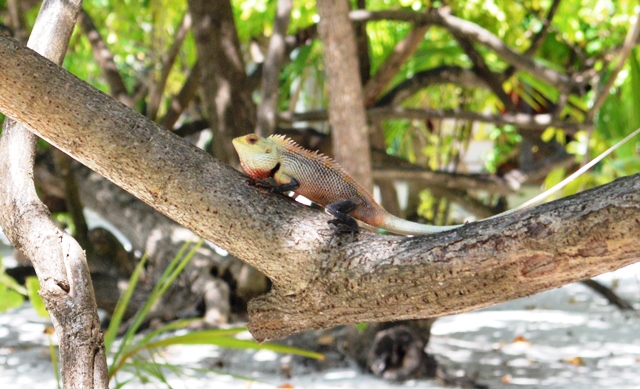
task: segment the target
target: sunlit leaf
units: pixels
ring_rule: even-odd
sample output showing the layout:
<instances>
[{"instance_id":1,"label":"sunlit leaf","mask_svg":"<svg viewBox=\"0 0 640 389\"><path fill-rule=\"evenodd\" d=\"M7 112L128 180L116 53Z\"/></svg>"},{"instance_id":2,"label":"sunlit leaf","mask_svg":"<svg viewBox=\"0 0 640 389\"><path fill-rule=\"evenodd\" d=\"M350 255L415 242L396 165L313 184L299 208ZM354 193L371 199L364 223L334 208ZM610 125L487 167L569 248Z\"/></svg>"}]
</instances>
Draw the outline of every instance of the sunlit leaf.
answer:
<instances>
[{"instance_id":1,"label":"sunlit leaf","mask_svg":"<svg viewBox=\"0 0 640 389\"><path fill-rule=\"evenodd\" d=\"M29 297L31 303L33 307L36 311L40 317L49 317L48 312L42 299L39 294L40 286L37 277L26 277L26 283L27 293Z\"/></svg>"}]
</instances>

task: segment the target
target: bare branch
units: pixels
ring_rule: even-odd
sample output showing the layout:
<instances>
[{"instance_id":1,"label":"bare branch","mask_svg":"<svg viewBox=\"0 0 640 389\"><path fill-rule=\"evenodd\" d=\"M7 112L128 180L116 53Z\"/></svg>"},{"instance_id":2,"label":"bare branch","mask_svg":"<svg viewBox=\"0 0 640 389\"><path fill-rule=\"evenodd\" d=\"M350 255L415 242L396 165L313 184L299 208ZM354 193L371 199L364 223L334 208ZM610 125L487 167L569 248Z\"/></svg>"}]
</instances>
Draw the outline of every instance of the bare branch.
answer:
<instances>
[{"instance_id":1,"label":"bare branch","mask_svg":"<svg viewBox=\"0 0 640 389\"><path fill-rule=\"evenodd\" d=\"M455 66L441 66L415 73L412 77L398 84L376 102L376 107L394 106L398 105L407 98L428 86L433 85L450 83L470 88L473 87L486 87L487 85L476 73L469 69Z\"/></svg>"},{"instance_id":2,"label":"bare branch","mask_svg":"<svg viewBox=\"0 0 640 389\"><path fill-rule=\"evenodd\" d=\"M406 37L396 44L393 51L380 67L375 75L366 84L363 91L365 100L365 106L369 107L373 105L383 91L389 84L402 66L415 52L430 27L428 26L415 26L407 35Z\"/></svg>"},{"instance_id":3,"label":"bare branch","mask_svg":"<svg viewBox=\"0 0 640 389\"><path fill-rule=\"evenodd\" d=\"M441 26L448 29L452 34L464 36L473 41L481 44L496 52L500 57L518 69L529 73L557 88L564 93L571 93L579 86L571 78L539 64L527 56L519 54L507 46L494 34L472 22L452 16L444 8L430 10L426 13L398 10L370 11L363 10L351 11L350 16L352 21L393 20L400 20L423 25L428 24Z\"/></svg>"},{"instance_id":4,"label":"bare branch","mask_svg":"<svg viewBox=\"0 0 640 389\"><path fill-rule=\"evenodd\" d=\"M606 99L610 94L610 90L628 57L640 38L640 12L637 13L635 19L635 23L630 28L625 39L623 46L619 54L617 63L614 69L610 75L605 85L600 89L597 92L596 98L591 108L587 114L587 121L592 121L598 111L604 103Z\"/></svg>"},{"instance_id":5,"label":"bare branch","mask_svg":"<svg viewBox=\"0 0 640 389\"><path fill-rule=\"evenodd\" d=\"M115 98L124 104L130 107L135 107L135 100L132 96L128 94L126 87L115 63L113 54L107 46L89 14L83 8L78 15L78 21L84 33L90 41L94 58L98 64L102 74L110 89L110 94Z\"/></svg>"},{"instance_id":6,"label":"bare branch","mask_svg":"<svg viewBox=\"0 0 640 389\"><path fill-rule=\"evenodd\" d=\"M276 16L274 22L273 31L262 70L261 96L261 100L257 108L257 116L256 133L262 136L267 136L274 133L277 113L278 94L278 90L280 83L280 71L284 59L285 49L285 39L288 28L292 6L292 0L278 0Z\"/></svg>"},{"instance_id":7,"label":"bare branch","mask_svg":"<svg viewBox=\"0 0 640 389\"><path fill-rule=\"evenodd\" d=\"M507 111L512 112L516 111L515 105L509 96L507 95L502 86L502 81L500 75L493 73L488 67L482 56L475 49L471 43L466 37L458 35L454 35L459 44L473 64L473 71L478 74L478 76L500 100Z\"/></svg>"},{"instance_id":8,"label":"bare branch","mask_svg":"<svg viewBox=\"0 0 640 389\"><path fill-rule=\"evenodd\" d=\"M167 80L183 43L191 26L191 17L189 13L186 13L183 17L175 35L175 39L162 61L161 66L161 72L159 77L156 81L152 79L151 83L146 114L151 120L155 120L159 109Z\"/></svg>"},{"instance_id":9,"label":"bare branch","mask_svg":"<svg viewBox=\"0 0 640 389\"><path fill-rule=\"evenodd\" d=\"M195 134L205 129L210 127L208 121L204 120L199 120L195 121L182 124L180 127L175 129L174 132L177 136L184 137Z\"/></svg>"},{"instance_id":10,"label":"bare branch","mask_svg":"<svg viewBox=\"0 0 640 389\"><path fill-rule=\"evenodd\" d=\"M192 68L185 82L178 95L170 100L166 115L164 117L160 122L166 129L172 129L182 113L197 94L197 90L200 84L200 80L201 74L198 60Z\"/></svg>"},{"instance_id":11,"label":"bare branch","mask_svg":"<svg viewBox=\"0 0 640 389\"><path fill-rule=\"evenodd\" d=\"M366 110L370 120L399 119L455 119L473 122L477 121L499 125L511 124L517 126L522 129L535 130L543 130L549 127L554 127L561 128L569 133L573 133L578 130L591 127L589 123L575 123L555 119L551 114L538 114L532 115L519 113L498 115L463 111L420 109L408 109L397 107L381 107ZM328 117L327 112L323 110L300 113L294 113L284 112L279 115L280 120L284 123L291 123L301 121L309 122L314 121L326 121Z\"/></svg>"},{"instance_id":12,"label":"bare branch","mask_svg":"<svg viewBox=\"0 0 640 389\"><path fill-rule=\"evenodd\" d=\"M372 152L373 173L375 179L389 179L396 180L419 181L423 182L425 188L444 188L462 190L482 190L494 194L504 195L512 194L520 188L515 187L507 181L494 175L484 174L468 174L438 171L434 171L417 165L407 161L399 157L386 154L383 150L374 149Z\"/></svg>"}]
</instances>

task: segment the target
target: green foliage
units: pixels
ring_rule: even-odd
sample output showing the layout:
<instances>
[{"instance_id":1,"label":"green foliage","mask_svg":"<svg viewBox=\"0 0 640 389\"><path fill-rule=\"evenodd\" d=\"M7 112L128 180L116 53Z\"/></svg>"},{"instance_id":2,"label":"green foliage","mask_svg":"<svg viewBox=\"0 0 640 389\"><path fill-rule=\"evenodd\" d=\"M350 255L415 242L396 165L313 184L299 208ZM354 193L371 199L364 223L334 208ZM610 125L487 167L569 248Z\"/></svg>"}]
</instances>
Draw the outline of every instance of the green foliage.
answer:
<instances>
[{"instance_id":1,"label":"green foliage","mask_svg":"<svg viewBox=\"0 0 640 389\"><path fill-rule=\"evenodd\" d=\"M506 126L494 127L491 128L487 135L489 139L495 142L495 146L492 152L488 153L485 158L485 168L491 172L495 172L498 166L506 160L516 145L520 143L522 138L517 129L517 128L511 125L504 125Z\"/></svg>"},{"instance_id":2,"label":"green foliage","mask_svg":"<svg viewBox=\"0 0 640 389\"><path fill-rule=\"evenodd\" d=\"M145 322L150 311L160 300L202 244L203 240L189 248L190 244L186 243L168 266L140 310L136 315L114 352L116 334L121 324L125 311L146 263L146 256L142 258L131 277L128 287L118 303L105 336L105 349L108 356L112 356L112 361L109 367L109 378L116 378L119 371L126 370L132 373L143 383L150 382L154 379L169 386L164 375L168 369L176 373L182 373L183 368L157 362L160 357L159 349L177 345L213 345L226 348L264 350L269 350L281 353L288 353L316 359L324 358L320 354L278 344L260 344L252 340L237 339L233 336L247 331L245 327L206 330L177 334L176 332L201 319L181 320L167 324L142 336L135 336L141 325ZM130 381L116 382L116 387L123 386Z\"/></svg>"},{"instance_id":3,"label":"green foliage","mask_svg":"<svg viewBox=\"0 0 640 389\"><path fill-rule=\"evenodd\" d=\"M44 303L44 302L39 294L40 286L39 282L37 277L26 277L26 291L32 306L40 317L46 318L50 316L49 315Z\"/></svg>"},{"instance_id":4,"label":"green foliage","mask_svg":"<svg viewBox=\"0 0 640 389\"><path fill-rule=\"evenodd\" d=\"M19 307L23 304L25 296L27 295L27 290L22 286L16 282L17 281L7 274L0 258L0 313L5 312L10 309Z\"/></svg>"}]
</instances>

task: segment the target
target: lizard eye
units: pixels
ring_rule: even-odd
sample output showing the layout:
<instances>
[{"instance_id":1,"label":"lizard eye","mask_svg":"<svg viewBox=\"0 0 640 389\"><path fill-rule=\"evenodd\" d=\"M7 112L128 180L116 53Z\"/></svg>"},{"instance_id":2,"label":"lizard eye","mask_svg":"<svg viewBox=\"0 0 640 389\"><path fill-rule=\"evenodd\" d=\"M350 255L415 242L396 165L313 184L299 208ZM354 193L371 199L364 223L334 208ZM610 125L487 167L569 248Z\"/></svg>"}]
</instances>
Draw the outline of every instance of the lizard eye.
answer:
<instances>
[{"instance_id":1,"label":"lizard eye","mask_svg":"<svg viewBox=\"0 0 640 389\"><path fill-rule=\"evenodd\" d=\"M270 149L265 149L264 153L265 152L267 154L271 153L273 151Z\"/></svg>"},{"instance_id":2,"label":"lizard eye","mask_svg":"<svg viewBox=\"0 0 640 389\"><path fill-rule=\"evenodd\" d=\"M256 144L258 141L258 136L254 134L249 134L251 135L247 135L246 138L247 143L251 145Z\"/></svg>"}]
</instances>

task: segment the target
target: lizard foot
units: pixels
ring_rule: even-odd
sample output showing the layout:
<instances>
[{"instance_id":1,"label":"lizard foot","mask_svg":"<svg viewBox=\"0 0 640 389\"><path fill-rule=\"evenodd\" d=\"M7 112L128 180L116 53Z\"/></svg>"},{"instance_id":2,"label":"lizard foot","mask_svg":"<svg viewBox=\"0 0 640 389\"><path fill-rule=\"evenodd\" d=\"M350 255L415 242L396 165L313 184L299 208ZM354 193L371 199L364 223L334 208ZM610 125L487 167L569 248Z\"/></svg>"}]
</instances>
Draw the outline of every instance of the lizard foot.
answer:
<instances>
[{"instance_id":1,"label":"lizard foot","mask_svg":"<svg viewBox=\"0 0 640 389\"><path fill-rule=\"evenodd\" d=\"M327 222L337 228L339 232L357 232L359 228L357 222L347 214L356 208L356 204L350 200L346 200L328 204L325 208L325 211L336 218Z\"/></svg>"}]
</instances>

